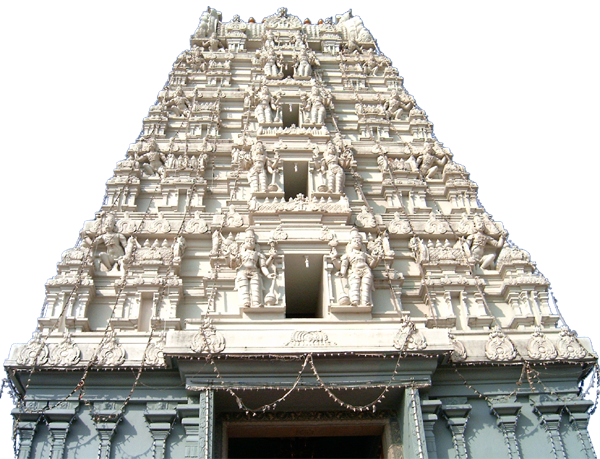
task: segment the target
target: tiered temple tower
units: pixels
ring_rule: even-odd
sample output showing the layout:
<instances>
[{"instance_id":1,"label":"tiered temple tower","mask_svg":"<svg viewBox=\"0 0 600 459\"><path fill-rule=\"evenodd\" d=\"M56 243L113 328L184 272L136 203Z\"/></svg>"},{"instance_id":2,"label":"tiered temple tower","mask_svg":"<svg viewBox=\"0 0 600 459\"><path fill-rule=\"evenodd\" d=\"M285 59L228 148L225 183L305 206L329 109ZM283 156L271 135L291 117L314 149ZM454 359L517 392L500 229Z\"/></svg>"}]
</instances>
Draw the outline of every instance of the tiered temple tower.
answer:
<instances>
[{"instance_id":1,"label":"tiered temple tower","mask_svg":"<svg viewBox=\"0 0 600 459\"><path fill-rule=\"evenodd\" d=\"M548 293L549 284L526 252L509 241L507 230L489 215L478 200L476 183L435 135L431 123L362 22L350 12L313 24L281 9L262 21L222 20L221 14L210 7L202 16L189 48L176 58L167 83L144 119L141 133L107 183L106 197L95 219L85 223L76 246L64 252L56 274L46 285L46 300L36 333L27 344L15 345L5 365L18 403L13 413L19 458L99 458L344 457L429 458L459 457L596 458L587 430L591 402L582 397L580 384L597 362L590 343L565 327Z\"/></svg>"}]
</instances>

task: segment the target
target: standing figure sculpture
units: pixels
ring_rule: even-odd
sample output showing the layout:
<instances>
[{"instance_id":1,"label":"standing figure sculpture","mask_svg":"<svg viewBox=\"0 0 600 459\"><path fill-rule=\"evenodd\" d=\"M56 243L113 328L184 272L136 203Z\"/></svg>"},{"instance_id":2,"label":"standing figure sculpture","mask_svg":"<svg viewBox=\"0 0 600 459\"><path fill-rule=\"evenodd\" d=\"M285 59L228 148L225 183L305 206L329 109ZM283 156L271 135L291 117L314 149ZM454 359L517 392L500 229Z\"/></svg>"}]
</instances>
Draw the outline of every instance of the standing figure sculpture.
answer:
<instances>
[{"instance_id":1,"label":"standing figure sculpture","mask_svg":"<svg viewBox=\"0 0 600 459\"><path fill-rule=\"evenodd\" d=\"M260 125L266 123L268 124L273 123L274 115L274 111L276 112L277 108L274 103L273 99L269 90L267 86L262 86L257 96L258 101L255 110L255 115Z\"/></svg>"},{"instance_id":2,"label":"standing figure sculpture","mask_svg":"<svg viewBox=\"0 0 600 459\"><path fill-rule=\"evenodd\" d=\"M268 268L271 264L273 260L273 255L270 255L268 259L261 253L259 248L256 243L256 237L252 229L248 229L245 233L244 242L236 253L229 256L231 268L236 269L235 286L238 293L239 302L242 307L259 307L264 306L263 301L263 291L262 276L272 279L277 275L269 272Z\"/></svg>"},{"instance_id":3,"label":"standing figure sculpture","mask_svg":"<svg viewBox=\"0 0 600 459\"><path fill-rule=\"evenodd\" d=\"M125 249L127 245L127 241L124 235L116 231L115 225L116 223L116 218L113 213L109 213L104 216L102 223L101 232L93 241L92 246L93 248L103 244L106 250L98 253L98 257L101 263L110 271L114 266L116 264L121 261L125 254Z\"/></svg>"},{"instance_id":4,"label":"standing figure sculpture","mask_svg":"<svg viewBox=\"0 0 600 459\"><path fill-rule=\"evenodd\" d=\"M304 98L304 111L307 116L309 124L321 125L325 123L326 110L326 106L333 108L333 104L330 96L326 96L322 94L318 87L313 86L310 95Z\"/></svg>"},{"instance_id":5,"label":"standing figure sculpture","mask_svg":"<svg viewBox=\"0 0 600 459\"><path fill-rule=\"evenodd\" d=\"M251 164L248 174L248 178L250 186L251 192L265 192L267 188L267 180L266 169L268 160L264 145L260 140L252 146L250 153Z\"/></svg>"},{"instance_id":6,"label":"standing figure sculpture","mask_svg":"<svg viewBox=\"0 0 600 459\"><path fill-rule=\"evenodd\" d=\"M501 232L498 242L494 237L487 234L488 230L482 217L476 215L473 220L474 224L474 233L468 236L464 246L469 262L475 262L483 269L493 269L496 257L496 253L485 255L485 246L488 244L498 249L502 248L505 240L506 234L505 232Z\"/></svg>"},{"instance_id":7,"label":"standing figure sculpture","mask_svg":"<svg viewBox=\"0 0 600 459\"><path fill-rule=\"evenodd\" d=\"M303 47L295 56L294 73L294 78L304 78L308 79L312 74L312 65L314 64L319 65L319 62L316 58L312 52Z\"/></svg>"},{"instance_id":8,"label":"standing figure sculpture","mask_svg":"<svg viewBox=\"0 0 600 459\"><path fill-rule=\"evenodd\" d=\"M371 269L376 267L379 263L380 259L379 255L373 255L369 254L363 250L363 243L360 235L357 230L352 230L350 240L346 247L346 254L342 256L340 270L336 275L340 277L347 277L349 284L349 295L350 303L354 306L372 306L372 292L374 288L373 275Z\"/></svg>"},{"instance_id":9,"label":"standing figure sculpture","mask_svg":"<svg viewBox=\"0 0 600 459\"><path fill-rule=\"evenodd\" d=\"M404 90L400 94L394 88L391 92L390 97L382 105L388 119L399 120L403 112L409 113L411 109L415 106L415 99Z\"/></svg>"},{"instance_id":10,"label":"standing figure sculpture","mask_svg":"<svg viewBox=\"0 0 600 459\"><path fill-rule=\"evenodd\" d=\"M340 164L340 156L339 151L333 143L334 142L329 141L326 146L325 150L323 153L323 165L326 172L328 192L331 193L344 193L345 177L345 172L343 168Z\"/></svg>"}]
</instances>

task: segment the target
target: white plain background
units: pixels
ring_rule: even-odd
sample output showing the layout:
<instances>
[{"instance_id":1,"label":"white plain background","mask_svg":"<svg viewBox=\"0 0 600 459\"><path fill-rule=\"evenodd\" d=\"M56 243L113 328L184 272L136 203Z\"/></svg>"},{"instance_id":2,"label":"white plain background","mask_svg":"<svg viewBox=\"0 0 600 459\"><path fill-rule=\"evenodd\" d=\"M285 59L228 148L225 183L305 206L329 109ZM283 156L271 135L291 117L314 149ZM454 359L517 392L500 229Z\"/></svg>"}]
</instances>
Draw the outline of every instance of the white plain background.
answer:
<instances>
[{"instance_id":1,"label":"white plain background","mask_svg":"<svg viewBox=\"0 0 600 459\"><path fill-rule=\"evenodd\" d=\"M550 272L599 272L600 246L597 241L597 188L600 160L600 149L596 137L600 123L600 95L597 65L598 48L597 19L600 15L600 5L589 2L541 4L527 1L513 7L513 232L514 241L542 241L543 270ZM55 5L38 2L16 4L11 2L3 7L4 24L0 30L3 68L0 74L3 112L2 169L0 192L2 199L0 272L51 272L55 270L55 61ZM0 329L0 355L6 356L12 342L26 342L31 335L44 300L44 279L0 279L0 307L3 313ZM569 326L600 343L598 328L600 279L553 279L552 286ZM0 403L0 457L11 457L9 401L6 396ZM600 443L600 418L592 417L590 430L593 438ZM154 1L130 4L160 4ZM468 1L461 4L482 5ZM435 5L454 4L443 1Z\"/></svg>"}]
</instances>

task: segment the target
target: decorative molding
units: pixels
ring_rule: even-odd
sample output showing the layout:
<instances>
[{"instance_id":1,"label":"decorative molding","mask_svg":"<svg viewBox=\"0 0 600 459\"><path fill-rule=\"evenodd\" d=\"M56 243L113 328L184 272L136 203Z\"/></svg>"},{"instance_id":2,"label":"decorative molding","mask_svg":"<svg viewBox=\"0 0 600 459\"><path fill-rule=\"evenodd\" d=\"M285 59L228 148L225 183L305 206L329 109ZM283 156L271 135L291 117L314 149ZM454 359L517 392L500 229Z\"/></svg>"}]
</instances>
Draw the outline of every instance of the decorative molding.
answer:
<instances>
[{"instance_id":1,"label":"decorative molding","mask_svg":"<svg viewBox=\"0 0 600 459\"><path fill-rule=\"evenodd\" d=\"M498 326L495 326L490 334L485 346L485 354L488 359L495 361L509 361L514 360L517 354L516 350L513 344L510 340L502 331Z\"/></svg>"}]
</instances>

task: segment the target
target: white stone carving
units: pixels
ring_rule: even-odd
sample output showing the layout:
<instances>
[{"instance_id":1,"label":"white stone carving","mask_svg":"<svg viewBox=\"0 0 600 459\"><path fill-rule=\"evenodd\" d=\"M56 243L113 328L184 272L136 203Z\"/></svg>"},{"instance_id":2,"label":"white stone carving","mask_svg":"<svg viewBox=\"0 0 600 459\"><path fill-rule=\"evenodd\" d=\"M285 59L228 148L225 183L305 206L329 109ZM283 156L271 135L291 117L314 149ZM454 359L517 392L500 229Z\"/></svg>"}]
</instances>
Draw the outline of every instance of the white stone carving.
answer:
<instances>
[{"instance_id":1,"label":"white stone carving","mask_svg":"<svg viewBox=\"0 0 600 459\"><path fill-rule=\"evenodd\" d=\"M33 333L32 338L20 352L17 358L17 364L29 366L42 365L46 364L48 360L49 350L42 335L37 331Z\"/></svg>"},{"instance_id":2,"label":"white stone carving","mask_svg":"<svg viewBox=\"0 0 600 459\"><path fill-rule=\"evenodd\" d=\"M206 353L213 354L222 352L226 346L225 338L221 333L217 331L209 317L205 316L200 328L193 338L190 347L194 352L201 353Z\"/></svg>"},{"instance_id":3,"label":"white stone carving","mask_svg":"<svg viewBox=\"0 0 600 459\"><path fill-rule=\"evenodd\" d=\"M338 300L339 305L349 304L356 306L372 306L373 274L371 268L375 268L379 263L381 259L381 255L367 253L363 248L363 243L361 235L356 230L352 230L350 234L350 240L346 247L346 253L341 257L340 270L336 275L343 278L347 278L348 284L344 286L344 292Z\"/></svg>"},{"instance_id":4,"label":"white stone carving","mask_svg":"<svg viewBox=\"0 0 600 459\"><path fill-rule=\"evenodd\" d=\"M388 231L393 234L407 234L411 232L411 227L409 222L406 218L402 218L399 212L394 212L394 218L388 225Z\"/></svg>"},{"instance_id":5,"label":"white stone carving","mask_svg":"<svg viewBox=\"0 0 600 459\"><path fill-rule=\"evenodd\" d=\"M571 330L567 327L563 327L560 333L560 337L556 344L556 348L560 359L581 359L587 357L587 352L579 342L577 338L577 333Z\"/></svg>"},{"instance_id":6,"label":"white stone carving","mask_svg":"<svg viewBox=\"0 0 600 459\"><path fill-rule=\"evenodd\" d=\"M449 226L447 222L441 219L439 219L435 212L432 211L429 216L428 220L425 224L424 230L428 233L433 234L443 234L449 231Z\"/></svg>"},{"instance_id":7,"label":"white stone carving","mask_svg":"<svg viewBox=\"0 0 600 459\"><path fill-rule=\"evenodd\" d=\"M234 253L230 253L228 257L229 264L231 268L236 270L235 286L238 293L239 303L241 307L260 307L264 306L263 299L263 287L262 276L275 280L276 274L270 273L268 269L273 260L274 255L270 254L268 259L260 250L260 246L256 243L256 237L253 230L249 229L245 231L244 241Z\"/></svg>"},{"instance_id":8,"label":"white stone carving","mask_svg":"<svg viewBox=\"0 0 600 459\"><path fill-rule=\"evenodd\" d=\"M427 347L426 339L419 330L418 330L413 322L409 320L405 320L400 323L400 327L393 341L393 344L395 348L401 351L408 351L421 350Z\"/></svg>"},{"instance_id":9,"label":"white stone carving","mask_svg":"<svg viewBox=\"0 0 600 459\"><path fill-rule=\"evenodd\" d=\"M159 333L157 339L149 343L145 353L144 365L151 366L166 366L163 352L166 341L166 334L164 331Z\"/></svg>"},{"instance_id":10,"label":"white stone carving","mask_svg":"<svg viewBox=\"0 0 600 459\"><path fill-rule=\"evenodd\" d=\"M557 356L557 350L550 340L542 333L540 328L538 326L527 343L527 349L529 357L536 360L554 360Z\"/></svg>"},{"instance_id":11,"label":"white stone carving","mask_svg":"<svg viewBox=\"0 0 600 459\"><path fill-rule=\"evenodd\" d=\"M451 333L449 333L449 338L453 346L453 350L451 356L451 361L456 362L461 362L467 360L467 352L465 347L463 343L455 338L455 336Z\"/></svg>"},{"instance_id":12,"label":"white stone carving","mask_svg":"<svg viewBox=\"0 0 600 459\"><path fill-rule=\"evenodd\" d=\"M149 223L146 223L146 230L151 233L169 233L171 230L171 226L168 220L164 218L163 213L159 212L154 220Z\"/></svg>"},{"instance_id":13,"label":"white stone carving","mask_svg":"<svg viewBox=\"0 0 600 459\"><path fill-rule=\"evenodd\" d=\"M476 215L473 220L474 226L474 233L468 236L464 247L470 262L477 263L483 269L494 269L494 262L496 258L496 253L489 254L485 254L485 250L486 244L496 248L501 249L504 243L505 237L508 235L504 232L500 234L499 241L489 234L490 232L482 216Z\"/></svg>"},{"instance_id":14,"label":"white stone carving","mask_svg":"<svg viewBox=\"0 0 600 459\"><path fill-rule=\"evenodd\" d=\"M330 346L335 345L335 343L330 342L327 334L319 330L320 331L294 331L291 337L290 341L284 344L285 346L296 347L307 347Z\"/></svg>"},{"instance_id":15,"label":"white stone carving","mask_svg":"<svg viewBox=\"0 0 600 459\"><path fill-rule=\"evenodd\" d=\"M416 158L416 162L420 172L425 179L432 179L439 169L439 168L444 166L448 160L448 156L442 151L435 148L434 144L430 142L426 142L424 148Z\"/></svg>"},{"instance_id":16,"label":"white stone carving","mask_svg":"<svg viewBox=\"0 0 600 459\"><path fill-rule=\"evenodd\" d=\"M187 221L185 225L185 231L188 233L197 234L201 234L205 233L209 231L208 225L200 216L200 212L196 211L193 218Z\"/></svg>"},{"instance_id":17,"label":"white stone carving","mask_svg":"<svg viewBox=\"0 0 600 459\"><path fill-rule=\"evenodd\" d=\"M364 228L374 228L377 226L377 222L373 214L367 206L362 206L360 212L356 218L357 222L357 226Z\"/></svg>"},{"instance_id":18,"label":"white stone carving","mask_svg":"<svg viewBox=\"0 0 600 459\"><path fill-rule=\"evenodd\" d=\"M509 361L514 360L517 354L516 350L513 344L510 340L502 331L498 326L495 326L490 334L485 346L485 353L487 358L494 361Z\"/></svg>"},{"instance_id":19,"label":"white stone carving","mask_svg":"<svg viewBox=\"0 0 600 459\"><path fill-rule=\"evenodd\" d=\"M72 342L71 336L69 333L65 333L63 341L52 349L49 363L52 365L69 367L77 364L81 359L81 351L77 345L78 344Z\"/></svg>"},{"instance_id":20,"label":"white stone carving","mask_svg":"<svg viewBox=\"0 0 600 459\"><path fill-rule=\"evenodd\" d=\"M114 331L109 331L104 339L101 343L96 360L97 365L102 366L120 366L125 360L125 351L121 344L117 340L116 335Z\"/></svg>"}]
</instances>

